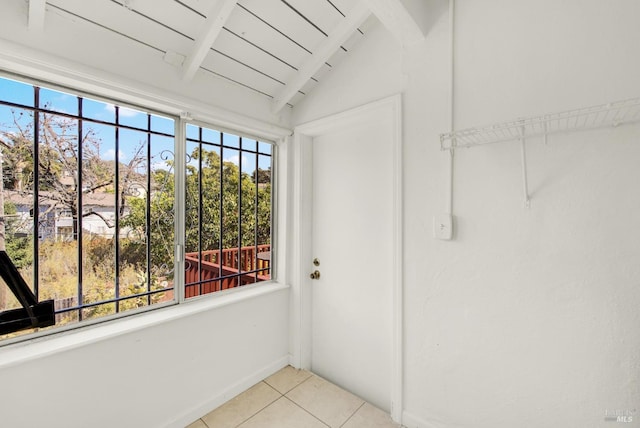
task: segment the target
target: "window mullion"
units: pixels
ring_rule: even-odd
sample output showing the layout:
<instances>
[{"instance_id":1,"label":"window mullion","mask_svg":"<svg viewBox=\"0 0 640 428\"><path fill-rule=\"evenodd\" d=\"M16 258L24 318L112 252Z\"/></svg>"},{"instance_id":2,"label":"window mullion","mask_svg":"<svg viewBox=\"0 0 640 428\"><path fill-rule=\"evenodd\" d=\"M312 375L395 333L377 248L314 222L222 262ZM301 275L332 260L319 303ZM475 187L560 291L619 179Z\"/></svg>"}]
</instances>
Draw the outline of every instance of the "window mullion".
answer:
<instances>
[{"instance_id":1,"label":"window mullion","mask_svg":"<svg viewBox=\"0 0 640 428\"><path fill-rule=\"evenodd\" d=\"M152 272L151 234L151 173L152 144L151 131L151 114L147 114L147 129L146 166L146 183L145 206L145 218L146 264L146 282L147 292L151 292ZM149 294L147 303L150 306L152 302L151 294Z\"/></svg>"},{"instance_id":2,"label":"window mullion","mask_svg":"<svg viewBox=\"0 0 640 428\"><path fill-rule=\"evenodd\" d=\"M237 285L239 288L242 284L242 226L242 152L242 137L240 137L239 140L238 172L239 170L238 179L238 254L237 252L238 262L237 268L238 272Z\"/></svg>"},{"instance_id":3,"label":"window mullion","mask_svg":"<svg viewBox=\"0 0 640 428\"><path fill-rule=\"evenodd\" d=\"M224 155L224 133L220 132L220 152L219 183L220 183L219 196L219 251L218 255L219 277L224 277L223 268L224 259L223 254L223 239L224 229L223 225L224 217L224 193L223 189L224 175L224 167L223 163ZM222 290L222 280L217 286L218 290Z\"/></svg>"},{"instance_id":4,"label":"window mullion","mask_svg":"<svg viewBox=\"0 0 640 428\"><path fill-rule=\"evenodd\" d=\"M185 240L186 242L185 230L186 212L185 214L186 190L186 164L187 160L186 151L186 130L187 122L186 115L182 115L175 123L175 132L174 145L175 157L174 166L175 170L174 179L174 207L175 211L174 232L174 246L175 250L174 271L174 295L177 302L183 302L185 298Z\"/></svg>"},{"instance_id":5,"label":"window mullion","mask_svg":"<svg viewBox=\"0 0 640 428\"><path fill-rule=\"evenodd\" d=\"M256 140L256 149L255 160L254 173L255 177L254 184L255 191L254 210L254 244L255 248L254 253L254 261L253 259L255 273L254 279L257 284L258 280L258 276L260 272L257 271L258 267L258 228L259 222L258 215L259 193L259 160L258 147L258 143Z\"/></svg>"},{"instance_id":6,"label":"window mullion","mask_svg":"<svg viewBox=\"0 0 640 428\"><path fill-rule=\"evenodd\" d=\"M83 244L82 227L83 199L82 184L83 176L82 171L83 145L83 141L82 137L83 131L82 110L82 97L78 97L78 129L77 127L78 138L76 186L77 196L77 201L75 225L76 231L77 253L78 257L77 261L78 279L77 285L78 291L77 303L79 308L78 313L78 320L82 322L83 314L82 308L84 303L83 294ZM74 219L72 218L72 227Z\"/></svg>"},{"instance_id":7,"label":"window mullion","mask_svg":"<svg viewBox=\"0 0 640 428\"><path fill-rule=\"evenodd\" d=\"M34 171L33 186L33 232L34 236L33 241L33 272L34 294L39 301L39 220L40 215L39 192L40 156L39 138L40 130L40 110L39 112L40 87L34 85L34 106L33 117L34 123L33 140L33 167Z\"/></svg>"},{"instance_id":8,"label":"window mullion","mask_svg":"<svg viewBox=\"0 0 640 428\"><path fill-rule=\"evenodd\" d=\"M119 164L120 142L119 123L120 125L120 107L115 105L115 163L114 181L115 193L115 202L114 207L115 213L115 232L115 242L115 296L116 300L115 307L115 312L119 314L120 308L120 250L119 228L120 212L120 171Z\"/></svg>"},{"instance_id":9,"label":"window mullion","mask_svg":"<svg viewBox=\"0 0 640 428\"><path fill-rule=\"evenodd\" d=\"M203 267L202 263L203 255L202 237L203 233L202 229L203 209L203 175L202 171L203 161L203 150L202 127L198 127L199 132L198 153L198 235L197 233L198 241L198 285L199 295L202 295Z\"/></svg>"}]
</instances>

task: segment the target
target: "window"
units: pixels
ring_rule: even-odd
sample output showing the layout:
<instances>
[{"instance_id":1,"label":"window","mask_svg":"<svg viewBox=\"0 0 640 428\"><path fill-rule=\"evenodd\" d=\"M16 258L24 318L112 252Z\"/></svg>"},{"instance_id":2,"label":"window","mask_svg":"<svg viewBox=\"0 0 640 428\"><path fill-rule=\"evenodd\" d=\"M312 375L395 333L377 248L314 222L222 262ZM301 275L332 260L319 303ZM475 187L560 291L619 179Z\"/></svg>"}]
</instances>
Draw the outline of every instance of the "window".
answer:
<instances>
[{"instance_id":1,"label":"window","mask_svg":"<svg viewBox=\"0 0 640 428\"><path fill-rule=\"evenodd\" d=\"M160 200L174 200L173 182L166 180L172 169L174 142L174 118L135 110L54 90L0 78L0 143L2 150L3 211L6 219L3 245L38 300L54 299L56 325L67 325L174 300L172 257L159 262L149 256L153 249L160 248L173 255L174 239L172 230L161 230L151 220ZM3 283L0 287L0 311L14 308L19 304ZM158 221L173 222L172 210L163 212Z\"/></svg>"},{"instance_id":2,"label":"window","mask_svg":"<svg viewBox=\"0 0 640 428\"><path fill-rule=\"evenodd\" d=\"M185 266L185 297L192 297L267 280L271 278L271 245L272 199L271 195L272 149L270 144L199 126L187 125L186 209Z\"/></svg>"},{"instance_id":3,"label":"window","mask_svg":"<svg viewBox=\"0 0 640 428\"><path fill-rule=\"evenodd\" d=\"M272 178L274 147L269 143L194 124L185 124L186 141L177 141L174 134L178 117L133 108L102 100L0 77L0 147L2 155L0 206L0 249L4 248L37 302L53 301L56 326L70 326L105 317L112 317L178 302L182 294L188 298L265 281L272 278ZM22 306L0 278L0 317ZM175 149L175 144L183 144L186 149L184 188L177 188ZM185 246L185 272L176 272L174 256L177 243ZM185 218L185 237L175 237L176 218ZM182 215L174 210L176 198L184 198L185 211ZM6 339L30 333L35 329L26 329L0 337ZM184 283L184 293L174 293Z\"/></svg>"}]
</instances>

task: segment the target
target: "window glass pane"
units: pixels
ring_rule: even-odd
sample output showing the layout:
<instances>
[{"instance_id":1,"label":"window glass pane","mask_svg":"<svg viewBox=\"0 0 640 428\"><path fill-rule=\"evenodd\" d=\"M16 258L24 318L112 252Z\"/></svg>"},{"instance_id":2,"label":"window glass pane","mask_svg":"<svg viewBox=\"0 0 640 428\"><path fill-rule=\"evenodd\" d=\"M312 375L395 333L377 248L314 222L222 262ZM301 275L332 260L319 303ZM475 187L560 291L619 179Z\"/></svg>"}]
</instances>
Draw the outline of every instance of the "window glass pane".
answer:
<instances>
[{"instance_id":1,"label":"window glass pane","mask_svg":"<svg viewBox=\"0 0 640 428\"><path fill-rule=\"evenodd\" d=\"M11 107L0 104L0 137L2 137L4 141L12 144L16 141L16 138L28 139L32 142L33 124L34 120L32 111L28 110ZM18 155L12 151L14 150L8 150L6 156ZM27 149L23 143L19 151L32 150L31 148Z\"/></svg>"},{"instance_id":2,"label":"window glass pane","mask_svg":"<svg viewBox=\"0 0 640 428\"><path fill-rule=\"evenodd\" d=\"M202 216L200 225L202 229L202 245L203 251L217 251L220 246L220 157L220 148L215 146L203 145L203 162L201 186L202 190Z\"/></svg>"},{"instance_id":3,"label":"window glass pane","mask_svg":"<svg viewBox=\"0 0 640 428\"><path fill-rule=\"evenodd\" d=\"M151 172L149 179L150 192L147 193L144 203L148 205L149 212L148 225L144 230L149 230L150 240L148 249L150 257L148 274L151 278L152 302L166 302L174 299L174 263L175 211L174 207L175 195L174 170L175 159L174 154L174 137L151 135L151 156L149 165Z\"/></svg>"},{"instance_id":4,"label":"window glass pane","mask_svg":"<svg viewBox=\"0 0 640 428\"><path fill-rule=\"evenodd\" d=\"M39 92L39 104L40 108L73 115L77 115L78 111L78 97L66 93L44 88L41 88Z\"/></svg>"},{"instance_id":5,"label":"window glass pane","mask_svg":"<svg viewBox=\"0 0 640 428\"><path fill-rule=\"evenodd\" d=\"M227 147L236 148L240 148L239 137L235 135L231 134L224 133L223 136L223 145Z\"/></svg>"},{"instance_id":6,"label":"window glass pane","mask_svg":"<svg viewBox=\"0 0 640 428\"><path fill-rule=\"evenodd\" d=\"M203 128L203 141L210 143L216 144L220 144L221 142L221 132L206 128Z\"/></svg>"},{"instance_id":7,"label":"window glass pane","mask_svg":"<svg viewBox=\"0 0 640 428\"><path fill-rule=\"evenodd\" d=\"M175 131L174 126L175 128L175 123L173 119L161 116L155 115L151 115L151 130L156 132L168 134L173 135Z\"/></svg>"},{"instance_id":8,"label":"window glass pane","mask_svg":"<svg viewBox=\"0 0 640 428\"><path fill-rule=\"evenodd\" d=\"M196 141L199 141L199 127L196 126L191 124L187 124L186 129L186 138L189 139Z\"/></svg>"},{"instance_id":9,"label":"window glass pane","mask_svg":"<svg viewBox=\"0 0 640 428\"><path fill-rule=\"evenodd\" d=\"M219 262L220 246L220 176L220 147L203 144L201 187L202 196L200 200L201 211L200 230L200 236L202 252L202 273L203 277L202 294L219 290L220 283L212 280L221 276L221 267Z\"/></svg>"},{"instance_id":10,"label":"window glass pane","mask_svg":"<svg viewBox=\"0 0 640 428\"><path fill-rule=\"evenodd\" d=\"M0 99L9 102L16 104L33 107L34 101L34 90L32 85L27 84L13 80L0 77Z\"/></svg>"},{"instance_id":11,"label":"window glass pane","mask_svg":"<svg viewBox=\"0 0 640 428\"><path fill-rule=\"evenodd\" d=\"M256 220L255 214L257 193L257 188L253 180L253 176L256 169L256 155L251 153L243 153L242 157L241 174L241 235L240 239L241 243L241 271L250 272L255 270L256 264L257 249L255 244ZM244 276L242 282L255 282L255 276Z\"/></svg>"},{"instance_id":12,"label":"window glass pane","mask_svg":"<svg viewBox=\"0 0 640 428\"><path fill-rule=\"evenodd\" d=\"M127 107L118 107L118 114L119 124L128 126L143 130L148 128L147 120L148 120L147 114L138 110Z\"/></svg>"},{"instance_id":13,"label":"window glass pane","mask_svg":"<svg viewBox=\"0 0 640 428\"><path fill-rule=\"evenodd\" d=\"M257 197L256 244L258 247L258 269L262 269L258 274L258 278L263 280L270 279L271 243L272 203L272 193L271 188L272 184L272 165L270 156L258 155L258 169L255 175L255 179L258 193Z\"/></svg>"},{"instance_id":14,"label":"window glass pane","mask_svg":"<svg viewBox=\"0 0 640 428\"><path fill-rule=\"evenodd\" d=\"M52 299L61 301L60 305L66 308L73 308L83 303L84 292L78 280L78 259L79 255L78 238L79 230L77 220L80 212L77 202L79 184L77 180L78 154L78 120L47 113L42 113L38 115L40 123L40 131L38 143L39 164L37 177L39 185L38 198L38 206L35 210L38 224L36 240L38 244L38 298L42 300ZM57 324L62 325L79 320L77 311L69 311L60 316Z\"/></svg>"},{"instance_id":15,"label":"window glass pane","mask_svg":"<svg viewBox=\"0 0 640 428\"><path fill-rule=\"evenodd\" d=\"M221 197L222 203L222 218L221 222L223 250L223 276L231 276L223 281L223 289L235 287L239 285L238 279L237 275L240 269L238 231L239 221L239 173L240 151L224 147L223 152L223 160L222 193ZM225 134L225 141L227 138L227 134Z\"/></svg>"},{"instance_id":16,"label":"window glass pane","mask_svg":"<svg viewBox=\"0 0 640 428\"><path fill-rule=\"evenodd\" d=\"M258 145L258 151L263 154L271 154L272 152L272 144L261 142L259 142Z\"/></svg>"},{"instance_id":17,"label":"window glass pane","mask_svg":"<svg viewBox=\"0 0 640 428\"><path fill-rule=\"evenodd\" d=\"M257 141L250 139L246 138L242 138L242 148L243 150L254 151L254 153L257 149Z\"/></svg>"},{"instance_id":18,"label":"window glass pane","mask_svg":"<svg viewBox=\"0 0 640 428\"><path fill-rule=\"evenodd\" d=\"M201 143L187 142L186 190L185 201L185 229L186 233L185 242L186 284L198 283L201 279L200 268L201 258L199 242L200 206L200 201L201 189L200 185ZM195 293L196 287L192 287Z\"/></svg>"},{"instance_id":19,"label":"window glass pane","mask_svg":"<svg viewBox=\"0 0 640 428\"><path fill-rule=\"evenodd\" d=\"M115 106L112 104L85 98L83 100L82 109L83 117L111 123L115 123Z\"/></svg>"},{"instance_id":20,"label":"window glass pane","mask_svg":"<svg viewBox=\"0 0 640 428\"><path fill-rule=\"evenodd\" d=\"M33 155L32 112L25 110L15 109L5 106L0 106L0 138L4 143L0 148L2 155L2 167L0 175L4 186L2 209L0 214L4 214L4 241L6 252L32 291L34 282L33 235L34 226L33 215L33 197L29 191L33 186ZM0 311L17 309L22 306L0 277ZM31 332L26 330L0 336L0 339L16 337ZM14 122L14 115L17 126Z\"/></svg>"},{"instance_id":21,"label":"window glass pane","mask_svg":"<svg viewBox=\"0 0 640 428\"><path fill-rule=\"evenodd\" d=\"M115 138L115 127L83 122L82 163L81 178L82 200L81 218L82 242L82 303L87 305L116 299L116 256L115 252L116 214L115 206L117 194L114 186L116 149ZM89 319L116 313L115 303L92 306L82 311L82 319Z\"/></svg>"}]
</instances>

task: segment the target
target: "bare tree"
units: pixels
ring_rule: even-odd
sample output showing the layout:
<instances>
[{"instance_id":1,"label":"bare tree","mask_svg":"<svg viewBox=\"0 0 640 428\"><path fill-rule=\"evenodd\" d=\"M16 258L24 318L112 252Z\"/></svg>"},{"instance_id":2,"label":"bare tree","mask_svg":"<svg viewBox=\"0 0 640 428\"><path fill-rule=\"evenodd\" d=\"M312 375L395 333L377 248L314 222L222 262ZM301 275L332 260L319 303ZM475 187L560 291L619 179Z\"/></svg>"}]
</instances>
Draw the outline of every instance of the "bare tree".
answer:
<instances>
[{"instance_id":1,"label":"bare tree","mask_svg":"<svg viewBox=\"0 0 640 428\"><path fill-rule=\"evenodd\" d=\"M93 211L80 211L78 193L89 194L101 191L115 194L119 201L120 215L124 213L127 201L125 197L130 183L137 179L139 169L145 161L141 143L128 163L118 163L120 182L119 189L115 189L114 175L116 162L119 162L117 154L114 162L101 158L101 140L98 134L83 122L83 133L79 135L79 120L59 115L44 113L39 114L38 136L36 140L33 116L28 121L22 120L23 113L14 113L12 130L0 128L0 146L5 156L5 173L4 182L7 188L23 195L33 195L37 179L40 206L47 208L38 215L45 217L52 211L67 209L73 218L73 238L78 239L78 215L84 217L94 215L102 219L108 227L113 227L112 220ZM34 166L37 158L37 178ZM35 151L36 141L38 146L37 157Z\"/></svg>"}]
</instances>

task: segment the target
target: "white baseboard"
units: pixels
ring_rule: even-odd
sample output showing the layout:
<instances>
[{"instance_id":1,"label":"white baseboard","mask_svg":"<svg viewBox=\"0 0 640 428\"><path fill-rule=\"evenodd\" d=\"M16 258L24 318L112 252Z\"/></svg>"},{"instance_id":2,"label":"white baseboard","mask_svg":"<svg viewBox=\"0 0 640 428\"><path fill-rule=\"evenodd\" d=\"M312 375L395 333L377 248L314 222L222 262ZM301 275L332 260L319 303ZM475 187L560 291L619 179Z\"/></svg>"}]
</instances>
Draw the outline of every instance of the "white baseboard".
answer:
<instances>
[{"instance_id":1,"label":"white baseboard","mask_svg":"<svg viewBox=\"0 0 640 428\"><path fill-rule=\"evenodd\" d=\"M405 410L402 415L402 426L408 428L448 428L445 424L438 422L428 422L420 418Z\"/></svg>"},{"instance_id":2,"label":"white baseboard","mask_svg":"<svg viewBox=\"0 0 640 428\"><path fill-rule=\"evenodd\" d=\"M222 393L210 398L196 407L187 410L165 425L164 428L183 428L199 418L205 415L237 395L289 364L290 355L286 355L269 364L261 369L243 378L234 384L225 389Z\"/></svg>"}]
</instances>

